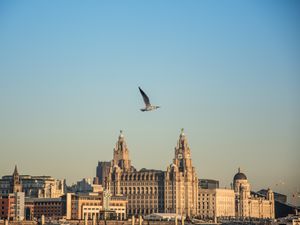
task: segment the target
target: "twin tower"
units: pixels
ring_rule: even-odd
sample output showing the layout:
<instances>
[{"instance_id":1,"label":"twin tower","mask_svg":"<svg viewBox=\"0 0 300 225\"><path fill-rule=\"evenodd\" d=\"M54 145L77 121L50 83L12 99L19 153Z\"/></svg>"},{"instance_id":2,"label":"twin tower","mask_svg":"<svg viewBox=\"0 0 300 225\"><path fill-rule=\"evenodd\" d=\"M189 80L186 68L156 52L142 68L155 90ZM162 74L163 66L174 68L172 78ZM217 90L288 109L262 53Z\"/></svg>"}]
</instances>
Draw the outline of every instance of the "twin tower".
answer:
<instances>
[{"instance_id":1,"label":"twin tower","mask_svg":"<svg viewBox=\"0 0 300 225\"><path fill-rule=\"evenodd\" d=\"M156 170L142 169L138 171L132 166L129 156L129 151L123 134L121 131L113 153L113 160L110 162L99 162L97 169L97 177L103 181L105 175L106 185L110 190L112 195L119 196L126 196L128 200L128 215L135 215L140 214L144 215L152 213L176 213L180 215L191 216L197 214L198 194L198 180L195 169L192 164L191 153L187 139L182 128L175 151L174 159L172 164L168 166L166 171ZM105 172L103 164L107 168Z\"/></svg>"}]
</instances>

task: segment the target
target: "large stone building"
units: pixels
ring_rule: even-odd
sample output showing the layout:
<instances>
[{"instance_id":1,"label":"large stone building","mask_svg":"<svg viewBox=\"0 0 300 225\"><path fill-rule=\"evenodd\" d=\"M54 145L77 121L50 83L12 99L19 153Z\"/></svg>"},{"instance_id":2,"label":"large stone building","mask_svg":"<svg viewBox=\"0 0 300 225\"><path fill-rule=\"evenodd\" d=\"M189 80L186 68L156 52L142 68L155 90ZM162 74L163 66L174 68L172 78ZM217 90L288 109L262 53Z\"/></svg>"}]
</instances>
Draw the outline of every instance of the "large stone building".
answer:
<instances>
[{"instance_id":1,"label":"large stone building","mask_svg":"<svg viewBox=\"0 0 300 225\"><path fill-rule=\"evenodd\" d=\"M143 169L138 171L131 165L131 161L129 155L129 151L122 132L120 134L113 152L113 159L110 166L107 180L109 188L114 196L125 195L128 199L128 215L145 214L164 212L182 214L189 216L196 215L197 211L198 180L195 169L192 165L191 152L185 135L182 129L175 151L173 162L167 169L167 171Z\"/></svg>"},{"instance_id":2,"label":"large stone building","mask_svg":"<svg viewBox=\"0 0 300 225\"><path fill-rule=\"evenodd\" d=\"M236 217L243 218L275 218L274 197L273 193L269 188L267 191L266 197L261 197L251 194L251 188L250 184L247 179L246 175L239 170L237 174L235 174L233 181L233 185L235 196Z\"/></svg>"},{"instance_id":3,"label":"large stone building","mask_svg":"<svg viewBox=\"0 0 300 225\"><path fill-rule=\"evenodd\" d=\"M235 215L235 194L233 190L231 189L223 189L219 188L213 189L205 189L199 188L198 192L198 216L203 219L208 219L221 218L219 217L225 218L234 217Z\"/></svg>"},{"instance_id":4,"label":"large stone building","mask_svg":"<svg viewBox=\"0 0 300 225\"><path fill-rule=\"evenodd\" d=\"M0 194L5 194L23 191L25 193L25 197L40 198L57 198L65 194L65 180L59 180L55 179L50 176L37 176L23 175L19 175L17 168L16 166L13 175L3 176L0 180Z\"/></svg>"}]
</instances>

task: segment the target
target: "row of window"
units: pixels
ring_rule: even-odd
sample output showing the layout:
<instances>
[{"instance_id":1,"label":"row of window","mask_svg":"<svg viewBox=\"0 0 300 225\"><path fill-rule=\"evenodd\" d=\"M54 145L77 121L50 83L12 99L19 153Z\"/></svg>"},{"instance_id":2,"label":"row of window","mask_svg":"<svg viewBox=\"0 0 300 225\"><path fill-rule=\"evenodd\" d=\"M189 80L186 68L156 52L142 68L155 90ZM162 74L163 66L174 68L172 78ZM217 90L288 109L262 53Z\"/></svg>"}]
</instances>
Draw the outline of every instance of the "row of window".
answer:
<instances>
[{"instance_id":1,"label":"row of window","mask_svg":"<svg viewBox=\"0 0 300 225\"><path fill-rule=\"evenodd\" d=\"M121 176L121 180L128 181L136 180L139 181L143 180L150 181L158 180L159 177L156 174L156 176L152 174L144 174L146 175L142 174L143 175L137 174L132 174L130 175L123 175Z\"/></svg>"},{"instance_id":2,"label":"row of window","mask_svg":"<svg viewBox=\"0 0 300 225\"><path fill-rule=\"evenodd\" d=\"M131 188L130 186L129 188L125 187L124 190L121 186L121 194L153 194L157 193L157 187L151 188L153 187L147 188L149 187L140 187L142 188L138 187L137 188L135 187Z\"/></svg>"}]
</instances>

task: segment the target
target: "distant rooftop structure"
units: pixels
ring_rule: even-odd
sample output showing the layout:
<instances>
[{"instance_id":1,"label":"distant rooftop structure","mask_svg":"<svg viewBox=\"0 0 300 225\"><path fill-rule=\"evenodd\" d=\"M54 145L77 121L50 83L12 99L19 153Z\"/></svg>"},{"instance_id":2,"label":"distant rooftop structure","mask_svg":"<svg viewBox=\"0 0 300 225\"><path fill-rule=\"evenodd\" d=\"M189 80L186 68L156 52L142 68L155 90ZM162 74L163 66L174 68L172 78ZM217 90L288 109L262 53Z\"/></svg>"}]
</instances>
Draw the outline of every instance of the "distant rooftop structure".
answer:
<instances>
[{"instance_id":1,"label":"distant rooftop structure","mask_svg":"<svg viewBox=\"0 0 300 225\"><path fill-rule=\"evenodd\" d=\"M215 189L219 188L219 182L218 180L208 179L199 179L198 182L198 187L202 188L203 189Z\"/></svg>"},{"instance_id":2,"label":"distant rooftop structure","mask_svg":"<svg viewBox=\"0 0 300 225\"><path fill-rule=\"evenodd\" d=\"M274 198L277 202L278 201L285 203L287 202L287 196L283 194L275 192L274 193ZM256 193L258 193L264 196L268 195L267 194L267 191L269 190L265 189L261 189L261 190Z\"/></svg>"}]
</instances>

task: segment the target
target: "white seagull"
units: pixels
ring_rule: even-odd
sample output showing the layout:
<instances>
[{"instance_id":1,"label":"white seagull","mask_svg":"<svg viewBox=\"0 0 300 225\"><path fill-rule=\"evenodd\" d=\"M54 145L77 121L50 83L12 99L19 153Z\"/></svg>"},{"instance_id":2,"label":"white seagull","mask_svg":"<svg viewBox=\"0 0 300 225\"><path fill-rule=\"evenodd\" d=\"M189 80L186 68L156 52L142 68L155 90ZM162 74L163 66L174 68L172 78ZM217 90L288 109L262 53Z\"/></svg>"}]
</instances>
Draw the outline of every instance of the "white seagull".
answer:
<instances>
[{"instance_id":1,"label":"white seagull","mask_svg":"<svg viewBox=\"0 0 300 225\"><path fill-rule=\"evenodd\" d=\"M140 110L144 112L145 111L150 111L160 108L160 106L152 106L150 103L149 97L147 96L143 90L139 87L140 92L143 98L145 104L145 108L141 109Z\"/></svg>"}]
</instances>

